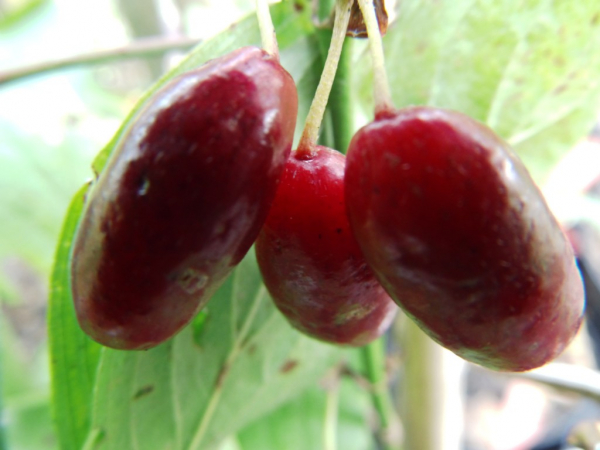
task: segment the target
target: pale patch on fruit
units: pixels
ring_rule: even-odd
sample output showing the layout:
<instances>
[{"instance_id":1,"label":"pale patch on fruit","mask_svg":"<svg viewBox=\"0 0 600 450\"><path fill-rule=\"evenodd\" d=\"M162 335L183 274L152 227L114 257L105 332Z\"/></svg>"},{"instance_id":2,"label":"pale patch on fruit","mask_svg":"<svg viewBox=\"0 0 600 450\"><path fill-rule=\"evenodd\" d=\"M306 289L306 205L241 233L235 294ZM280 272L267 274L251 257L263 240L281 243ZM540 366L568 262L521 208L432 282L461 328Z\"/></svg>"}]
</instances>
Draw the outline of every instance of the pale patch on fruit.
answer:
<instances>
[{"instance_id":1,"label":"pale patch on fruit","mask_svg":"<svg viewBox=\"0 0 600 450\"><path fill-rule=\"evenodd\" d=\"M276 120L278 115L278 110L274 108L265 112L262 127L262 134L264 137L268 136L271 131ZM268 143L263 141L262 143Z\"/></svg>"},{"instance_id":2,"label":"pale patch on fruit","mask_svg":"<svg viewBox=\"0 0 600 450\"><path fill-rule=\"evenodd\" d=\"M209 279L208 275L195 269L191 268L187 268L180 275L177 280L178 285L188 294L193 294L199 291L204 288L207 284Z\"/></svg>"},{"instance_id":3,"label":"pale patch on fruit","mask_svg":"<svg viewBox=\"0 0 600 450\"><path fill-rule=\"evenodd\" d=\"M371 313L378 305L374 303L364 304L357 303L359 304L346 305L341 308L339 312L336 316L334 321L335 325L341 325L347 323L351 321L357 321L365 317Z\"/></svg>"}]
</instances>

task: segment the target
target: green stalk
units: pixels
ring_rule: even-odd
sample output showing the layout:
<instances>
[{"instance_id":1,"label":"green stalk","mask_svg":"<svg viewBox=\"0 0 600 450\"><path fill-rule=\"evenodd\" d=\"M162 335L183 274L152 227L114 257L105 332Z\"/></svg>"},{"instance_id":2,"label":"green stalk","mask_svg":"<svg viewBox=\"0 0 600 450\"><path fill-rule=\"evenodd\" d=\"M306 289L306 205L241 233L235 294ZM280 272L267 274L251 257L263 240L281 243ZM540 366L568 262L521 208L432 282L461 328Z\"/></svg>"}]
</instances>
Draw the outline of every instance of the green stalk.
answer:
<instances>
[{"instance_id":1,"label":"green stalk","mask_svg":"<svg viewBox=\"0 0 600 450\"><path fill-rule=\"evenodd\" d=\"M361 355L365 365L366 375L372 386L372 392L373 402L379 416L381 427L385 429L389 426L392 407L387 387L385 369L385 344L383 339L377 339L377 340L362 348Z\"/></svg>"},{"instance_id":2,"label":"green stalk","mask_svg":"<svg viewBox=\"0 0 600 450\"><path fill-rule=\"evenodd\" d=\"M377 413L379 421L379 429L378 436L382 450L397 450L400 446L396 439L399 435L400 423L391 398L391 394L387 383L386 368L386 359L385 342L383 337L360 349L365 368L365 374L372 387L371 395L373 404Z\"/></svg>"},{"instance_id":3,"label":"green stalk","mask_svg":"<svg viewBox=\"0 0 600 450\"><path fill-rule=\"evenodd\" d=\"M400 410L404 427L404 443L406 449L433 450L458 450L461 445L464 422L463 412L464 408L462 392L463 388L462 382L465 362L449 351L444 349L425 334L412 320L405 316L401 320L402 327L400 341L404 357L403 374L398 390Z\"/></svg>"},{"instance_id":4,"label":"green stalk","mask_svg":"<svg viewBox=\"0 0 600 450\"><path fill-rule=\"evenodd\" d=\"M355 130L354 117L354 98L352 94L352 72L351 68L352 62L353 39L346 39L341 55L336 75L330 95L330 101L328 105L328 111L333 140L332 147L345 154L347 150Z\"/></svg>"},{"instance_id":5,"label":"green stalk","mask_svg":"<svg viewBox=\"0 0 600 450\"><path fill-rule=\"evenodd\" d=\"M260 32L263 49L268 53L278 60L279 60L279 50L276 35L267 0L256 0L256 11Z\"/></svg>"},{"instance_id":6,"label":"green stalk","mask_svg":"<svg viewBox=\"0 0 600 450\"><path fill-rule=\"evenodd\" d=\"M298 155L309 156L314 155L317 142L319 137L319 133L328 103L329 97L336 75L339 60L344 46L345 36L350 16L351 6L351 0L337 0L336 5L336 11L333 29L325 63L314 97L307 115L303 131L296 151Z\"/></svg>"},{"instance_id":7,"label":"green stalk","mask_svg":"<svg viewBox=\"0 0 600 450\"><path fill-rule=\"evenodd\" d=\"M337 450L337 431L339 408L339 377L332 384L327 391L326 398L326 404L325 419L323 435L323 450Z\"/></svg>"},{"instance_id":8,"label":"green stalk","mask_svg":"<svg viewBox=\"0 0 600 450\"><path fill-rule=\"evenodd\" d=\"M322 125L322 133L319 139L319 144L335 149L345 154L355 130L354 119L354 97L352 93L352 72L351 67L352 63L354 43L353 39L346 39L344 43L338 64L337 70L329 96L327 107ZM316 35L323 59L327 56L329 45L332 35L332 31L328 29L318 29Z\"/></svg>"}]
</instances>

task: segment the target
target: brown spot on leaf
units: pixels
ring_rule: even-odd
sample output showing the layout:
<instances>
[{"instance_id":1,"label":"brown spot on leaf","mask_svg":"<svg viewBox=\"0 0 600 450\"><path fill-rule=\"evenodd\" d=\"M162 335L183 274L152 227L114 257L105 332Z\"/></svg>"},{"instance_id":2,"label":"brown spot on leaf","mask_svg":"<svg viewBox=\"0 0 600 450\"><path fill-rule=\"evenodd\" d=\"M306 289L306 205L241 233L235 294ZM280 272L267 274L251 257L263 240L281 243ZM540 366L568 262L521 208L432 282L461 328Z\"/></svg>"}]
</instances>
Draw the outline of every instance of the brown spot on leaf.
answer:
<instances>
[{"instance_id":1,"label":"brown spot on leaf","mask_svg":"<svg viewBox=\"0 0 600 450\"><path fill-rule=\"evenodd\" d=\"M287 360L280 368L280 372L283 373L288 373L295 369L298 364L298 361L294 360Z\"/></svg>"},{"instance_id":2,"label":"brown spot on leaf","mask_svg":"<svg viewBox=\"0 0 600 450\"><path fill-rule=\"evenodd\" d=\"M221 369L217 377L217 379L215 385L216 388L219 389L221 388L224 381L230 369L230 365L226 363L225 363Z\"/></svg>"},{"instance_id":3,"label":"brown spot on leaf","mask_svg":"<svg viewBox=\"0 0 600 450\"><path fill-rule=\"evenodd\" d=\"M136 400L148 395L149 394L154 391L154 386L152 385L146 385L141 388L134 394L133 399Z\"/></svg>"}]
</instances>

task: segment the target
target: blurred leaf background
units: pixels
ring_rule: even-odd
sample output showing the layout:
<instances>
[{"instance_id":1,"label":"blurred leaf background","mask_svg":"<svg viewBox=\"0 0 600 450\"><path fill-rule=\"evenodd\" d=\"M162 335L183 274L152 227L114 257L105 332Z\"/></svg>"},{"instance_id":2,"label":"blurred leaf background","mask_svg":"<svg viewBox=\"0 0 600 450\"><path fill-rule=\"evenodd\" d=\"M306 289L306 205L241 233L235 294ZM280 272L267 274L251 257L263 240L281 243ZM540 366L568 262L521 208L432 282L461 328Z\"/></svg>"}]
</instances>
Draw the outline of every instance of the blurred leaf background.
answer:
<instances>
[{"instance_id":1,"label":"blurred leaf background","mask_svg":"<svg viewBox=\"0 0 600 450\"><path fill-rule=\"evenodd\" d=\"M100 348L79 331L74 319L68 287L67 267L69 244L81 210L82 186L93 176L92 163L100 170L121 128L146 91L156 89L166 78L235 48L260 42L251 0L0 0L0 70L129 44L132 40L153 36L175 39L185 36L204 41L188 55L184 50L62 70L0 85L0 368L1 395L0 449L84 448L147 449L213 448L247 450L340 448L357 449L393 448L402 432L395 422L391 428L398 436L376 436L380 425L369 385L363 351L341 350L306 338L293 331L270 303L251 252L198 319L174 339L146 353L125 353ZM388 72L396 105L427 104L458 109L488 124L516 147L540 185L545 183L564 155L591 131L597 117L600 82L600 7L596 0L481 0L403 0L397 7L388 2L394 21L385 40ZM327 31L317 27L308 1L286 1L272 7L284 64L297 82L300 99L298 135L318 81L326 49ZM344 152L350 133L372 118L370 61L364 40L348 43L322 135L323 142ZM423 379L423 371L445 371L441 365L421 364L410 348L421 348L426 362L430 351L409 339L412 345L400 347L392 335L389 354L395 391L412 391ZM573 193L560 202L580 205L564 219L600 222L597 214L589 214L596 200ZM403 397L417 418L418 402L427 403L435 392L426 388L412 404L410 394ZM454 376L450 388L460 389L460 362ZM425 444L413 443L410 448L426 450ZM393 364L401 358L406 364L402 370ZM425 420L434 421L425 406ZM437 362L445 359L436 348Z\"/></svg>"}]
</instances>

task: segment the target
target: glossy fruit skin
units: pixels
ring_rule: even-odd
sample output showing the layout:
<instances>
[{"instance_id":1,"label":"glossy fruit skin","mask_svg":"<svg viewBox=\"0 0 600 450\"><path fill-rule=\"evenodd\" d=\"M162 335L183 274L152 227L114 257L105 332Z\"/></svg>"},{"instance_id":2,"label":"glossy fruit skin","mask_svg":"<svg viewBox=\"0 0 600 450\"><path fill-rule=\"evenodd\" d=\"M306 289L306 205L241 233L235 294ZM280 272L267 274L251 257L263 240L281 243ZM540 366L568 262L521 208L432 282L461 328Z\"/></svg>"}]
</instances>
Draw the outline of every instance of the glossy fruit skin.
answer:
<instances>
[{"instance_id":1,"label":"glossy fruit skin","mask_svg":"<svg viewBox=\"0 0 600 450\"><path fill-rule=\"evenodd\" d=\"M530 175L510 147L485 126L457 112L427 107L412 107L382 115L356 133L349 147L346 171L346 200L351 226L368 262L389 294L433 339L468 360L496 370L523 371L540 366L556 357L575 335L581 323L584 307L583 287L571 248Z\"/></svg>"},{"instance_id":2,"label":"glossy fruit skin","mask_svg":"<svg viewBox=\"0 0 600 450\"><path fill-rule=\"evenodd\" d=\"M274 58L258 48L246 47L209 62L172 80L149 99L146 105L122 136L108 163L89 193L73 247L71 268L72 290L77 316L83 330L101 344L118 349L148 349L170 338L193 318L251 247L266 217L292 144L297 112L297 92L292 78Z\"/></svg>"},{"instance_id":3,"label":"glossy fruit skin","mask_svg":"<svg viewBox=\"0 0 600 450\"><path fill-rule=\"evenodd\" d=\"M256 256L266 286L276 305L294 327L307 335L326 342L356 346L364 345L381 335L391 323L398 309L380 285L367 265L355 239L351 233L345 209L343 181L345 158L341 153L318 145L310 158L294 151L289 158L274 201L266 222L256 242Z\"/></svg>"}]
</instances>

